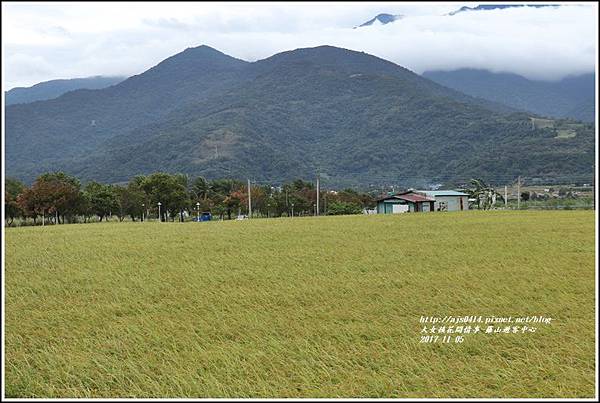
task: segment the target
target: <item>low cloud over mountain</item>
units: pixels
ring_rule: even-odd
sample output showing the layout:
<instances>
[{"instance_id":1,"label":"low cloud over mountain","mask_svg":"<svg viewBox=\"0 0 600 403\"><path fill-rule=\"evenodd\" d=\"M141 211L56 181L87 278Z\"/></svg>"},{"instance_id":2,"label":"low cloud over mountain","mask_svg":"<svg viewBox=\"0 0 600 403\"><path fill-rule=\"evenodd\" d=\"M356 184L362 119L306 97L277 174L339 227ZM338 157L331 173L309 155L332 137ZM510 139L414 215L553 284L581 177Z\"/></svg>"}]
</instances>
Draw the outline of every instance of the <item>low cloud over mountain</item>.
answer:
<instances>
[{"instance_id":1,"label":"low cloud over mountain","mask_svg":"<svg viewBox=\"0 0 600 403\"><path fill-rule=\"evenodd\" d=\"M340 4L275 4L264 7L253 5L197 4L191 3L179 6L160 4L111 4L109 8L99 3L80 5L4 4L5 77L7 88L30 85L56 78L101 75L128 75L138 74L172 54L199 43L205 43L246 60L258 60L278 52L303 47L317 46L324 43L370 53L405 66L418 73L428 70L449 70L467 67L519 74L531 79L557 80L566 76L594 71L597 42L597 4L569 5L558 7L524 7L462 12L450 16L446 14L461 8L456 3L442 4L363 3L354 5ZM375 24L352 29L383 12L406 17L393 23Z\"/></svg>"}]
</instances>

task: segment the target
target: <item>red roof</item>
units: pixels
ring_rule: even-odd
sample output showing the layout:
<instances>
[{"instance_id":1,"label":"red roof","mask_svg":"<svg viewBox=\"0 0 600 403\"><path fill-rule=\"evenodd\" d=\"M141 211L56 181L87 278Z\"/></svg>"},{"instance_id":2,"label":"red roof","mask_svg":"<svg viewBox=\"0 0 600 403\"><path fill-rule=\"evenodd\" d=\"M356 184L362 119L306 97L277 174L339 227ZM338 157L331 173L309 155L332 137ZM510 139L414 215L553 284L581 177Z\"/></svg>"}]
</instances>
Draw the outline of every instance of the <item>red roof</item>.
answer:
<instances>
[{"instance_id":1,"label":"red roof","mask_svg":"<svg viewBox=\"0 0 600 403\"><path fill-rule=\"evenodd\" d=\"M396 196L397 198L413 202L426 202L435 201L435 199L434 199L414 193L408 193L410 194L398 195Z\"/></svg>"},{"instance_id":2,"label":"red roof","mask_svg":"<svg viewBox=\"0 0 600 403\"><path fill-rule=\"evenodd\" d=\"M380 201L390 199L399 199L415 203L418 202L431 202L435 201L435 199L410 191L408 192L400 193L398 194L385 196L378 199L377 201Z\"/></svg>"}]
</instances>

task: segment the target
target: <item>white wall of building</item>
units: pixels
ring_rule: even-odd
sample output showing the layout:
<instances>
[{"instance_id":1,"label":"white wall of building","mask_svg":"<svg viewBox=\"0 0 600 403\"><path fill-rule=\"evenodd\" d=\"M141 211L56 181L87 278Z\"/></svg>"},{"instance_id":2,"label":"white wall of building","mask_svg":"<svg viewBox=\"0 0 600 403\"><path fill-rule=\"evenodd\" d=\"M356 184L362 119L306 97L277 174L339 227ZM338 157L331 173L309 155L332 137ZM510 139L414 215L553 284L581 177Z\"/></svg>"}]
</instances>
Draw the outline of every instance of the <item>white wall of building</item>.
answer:
<instances>
[{"instance_id":1,"label":"white wall of building","mask_svg":"<svg viewBox=\"0 0 600 403\"><path fill-rule=\"evenodd\" d=\"M440 206L440 203L445 203L446 207L446 211L461 211L460 204L460 199L463 198L463 210L468 210L468 196L435 196L435 200L434 207L437 212Z\"/></svg>"}]
</instances>

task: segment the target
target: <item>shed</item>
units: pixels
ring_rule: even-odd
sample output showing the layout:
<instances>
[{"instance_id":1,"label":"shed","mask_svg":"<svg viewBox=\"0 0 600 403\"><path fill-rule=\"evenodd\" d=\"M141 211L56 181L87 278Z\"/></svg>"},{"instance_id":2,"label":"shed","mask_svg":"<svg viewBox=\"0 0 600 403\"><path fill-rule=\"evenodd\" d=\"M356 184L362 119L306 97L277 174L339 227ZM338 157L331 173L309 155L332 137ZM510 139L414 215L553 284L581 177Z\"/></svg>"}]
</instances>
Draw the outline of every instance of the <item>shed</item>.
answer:
<instances>
[{"instance_id":1,"label":"shed","mask_svg":"<svg viewBox=\"0 0 600 403\"><path fill-rule=\"evenodd\" d=\"M413 191L409 191L401 193L393 194L380 197L377 201L377 214L386 214L410 212L423 212L434 211L434 205L435 199Z\"/></svg>"},{"instance_id":2,"label":"shed","mask_svg":"<svg viewBox=\"0 0 600 403\"><path fill-rule=\"evenodd\" d=\"M435 211L457 211L468 210L468 194L453 190L445 190L427 191L416 191L434 199L435 201L434 205Z\"/></svg>"}]
</instances>

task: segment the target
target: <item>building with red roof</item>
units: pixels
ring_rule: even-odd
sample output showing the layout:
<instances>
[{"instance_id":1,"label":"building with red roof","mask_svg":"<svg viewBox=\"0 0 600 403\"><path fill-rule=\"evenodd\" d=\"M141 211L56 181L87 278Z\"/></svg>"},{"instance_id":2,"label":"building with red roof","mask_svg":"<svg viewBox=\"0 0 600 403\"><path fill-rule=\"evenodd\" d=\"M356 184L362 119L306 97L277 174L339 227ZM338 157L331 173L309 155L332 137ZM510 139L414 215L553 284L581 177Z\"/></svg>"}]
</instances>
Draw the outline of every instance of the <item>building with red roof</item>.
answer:
<instances>
[{"instance_id":1,"label":"building with red roof","mask_svg":"<svg viewBox=\"0 0 600 403\"><path fill-rule=\"evenodd\" d=\"M434 208L435 198L410 190L410 191L383 196L377 199L377 214L384 214L410 212L424 212L435 211Z\"/></svg>"}]
</instances>

